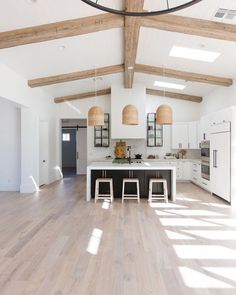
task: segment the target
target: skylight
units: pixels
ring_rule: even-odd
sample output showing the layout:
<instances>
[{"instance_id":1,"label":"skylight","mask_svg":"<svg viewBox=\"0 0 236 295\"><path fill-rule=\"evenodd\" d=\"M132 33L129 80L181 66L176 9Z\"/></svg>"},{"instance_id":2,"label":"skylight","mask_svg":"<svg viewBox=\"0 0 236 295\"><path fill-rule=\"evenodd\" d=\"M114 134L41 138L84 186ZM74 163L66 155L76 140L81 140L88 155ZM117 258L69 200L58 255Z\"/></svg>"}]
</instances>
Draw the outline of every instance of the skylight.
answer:
<instances>
[{"instance_id":1,"label":"skylight","mask_svg":"<svg viewBox=\"0 0 236 295\"><path fill-rule=\"evenodd\" d=\"M186 85L173 83L166 82L160 81L156 81L154 82L154 86L155 86L163 88L168 88L173 89L182 90L186 88Z\"/></svg>"},{"instance_id":2,"label":"skylight","mask_svg":"<svg viewBox=\"0 0 236 295\"><path fill-rule=\"evenodd\" d=\"M222 53L198 49L189 48L185 47L177 46L173 46L169 54L170 56L194 60L208 62L214 62L221 54Z\"/></svg>"}]
</instances>

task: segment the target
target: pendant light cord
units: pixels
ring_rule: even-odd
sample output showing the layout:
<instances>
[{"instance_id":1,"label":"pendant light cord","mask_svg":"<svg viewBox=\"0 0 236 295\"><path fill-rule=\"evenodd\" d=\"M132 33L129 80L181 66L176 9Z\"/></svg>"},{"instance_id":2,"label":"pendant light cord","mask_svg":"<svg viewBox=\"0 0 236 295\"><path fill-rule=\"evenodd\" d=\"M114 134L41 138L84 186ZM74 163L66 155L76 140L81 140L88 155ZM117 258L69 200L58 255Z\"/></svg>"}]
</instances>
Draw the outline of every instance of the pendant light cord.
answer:
<instances>
[{"instance_id":1,"label":"pendant light cord","mask_svg":"<svg viewBox=\"0 0 236 295\"><path fill-rule=\"evenodd\" d=\"M165 84L165 67L163 63L163 81ZM166 96L166 88L164 85L164 100Z\"/></svg>"},{"instance_id":2,"label":"pendant light cord","mask_svg":"<svg viewBox=\"0 0 236 295\"><path fill-rule=\"evenodd\" d=\"M97 68L95 65L95 71L94 69L95 73L94 81L95 89L95 104L97 100Z\"/></svg>"}]
</instances>

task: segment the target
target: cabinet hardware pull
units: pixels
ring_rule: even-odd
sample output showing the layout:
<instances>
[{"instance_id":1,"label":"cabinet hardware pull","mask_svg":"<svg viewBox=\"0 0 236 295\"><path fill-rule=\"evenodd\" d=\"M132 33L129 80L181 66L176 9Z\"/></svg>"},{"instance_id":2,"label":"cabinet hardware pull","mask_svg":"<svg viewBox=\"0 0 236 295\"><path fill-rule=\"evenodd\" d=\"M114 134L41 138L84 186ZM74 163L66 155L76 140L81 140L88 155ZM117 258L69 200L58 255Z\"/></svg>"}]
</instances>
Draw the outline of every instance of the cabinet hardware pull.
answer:
<instances>
[{"instance_id":1,"label":"cabinet hardware pull","mask_svg":"<svg viewBox=\"0 0 236 295\"><path fill-rule=\"evenodd\" d=\"M217 163L218 165L218 160L217 153L218 155L218 150L215 150L215 168L219 168L218 167Z\"/></svg>"}]
</instances>

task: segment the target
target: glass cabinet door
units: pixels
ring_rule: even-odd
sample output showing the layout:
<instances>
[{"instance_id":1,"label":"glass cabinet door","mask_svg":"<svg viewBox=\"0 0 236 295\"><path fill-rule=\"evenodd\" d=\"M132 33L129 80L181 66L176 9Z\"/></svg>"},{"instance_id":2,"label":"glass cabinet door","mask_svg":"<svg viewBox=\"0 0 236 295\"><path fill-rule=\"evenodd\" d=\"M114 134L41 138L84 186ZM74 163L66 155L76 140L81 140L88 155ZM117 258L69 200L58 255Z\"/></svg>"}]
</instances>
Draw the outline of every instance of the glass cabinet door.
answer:
<instances>
[{"instance_id":1,"label":"glass cabinet door","mask_svg":"<svg viewBox=\"0 0 236 295\"><path fill-rule=\"evenodd\" d=\"M104 126L94 127L94 146L97 147L109 147L110 141L110 134L109 119L109 115L110 114L106 113L104 115Z\"/></svg>"},{"instance_id":2,"label":"glass cabinet door","mask_svg":"<svg viewBox=\"0 0 236 295\"><path fill-rule=\"evenodd\" d=\"M156 114L154 113L148 113L147 116L147 146L150 147L159 147L163 146L163 126L159 125L156 124Z\"/></svg>"}]
</instances>

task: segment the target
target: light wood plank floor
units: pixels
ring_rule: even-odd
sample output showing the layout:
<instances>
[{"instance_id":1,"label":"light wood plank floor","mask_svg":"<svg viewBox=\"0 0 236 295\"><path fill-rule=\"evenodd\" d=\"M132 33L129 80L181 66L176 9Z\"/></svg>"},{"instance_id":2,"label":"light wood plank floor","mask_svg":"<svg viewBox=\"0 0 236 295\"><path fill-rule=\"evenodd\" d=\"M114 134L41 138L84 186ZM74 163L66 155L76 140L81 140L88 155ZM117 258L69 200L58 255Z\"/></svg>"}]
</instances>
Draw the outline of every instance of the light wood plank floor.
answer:
<instances>
[{"instance_id":1,"label":"light wood plank floor","mask_svg":"<svg viewBox=\"0 0 236 295\"><path fill-rule=\"evenodd\" d=\"M120 199L111 205L105 202L94 203L85 201L85 177L64 180L51 185L32 195L21 195L17 193L0 193L0 295L48 295L55 294L88 295L92 294L103 295L161 295L236 294L236 226L235 209L228 206L218 198L214 197L192 184L184 183L177 186L178 198L176 203L149 205L145 199L139 204L127 201L122 205Z\"/></svg>"}]
</instances>

